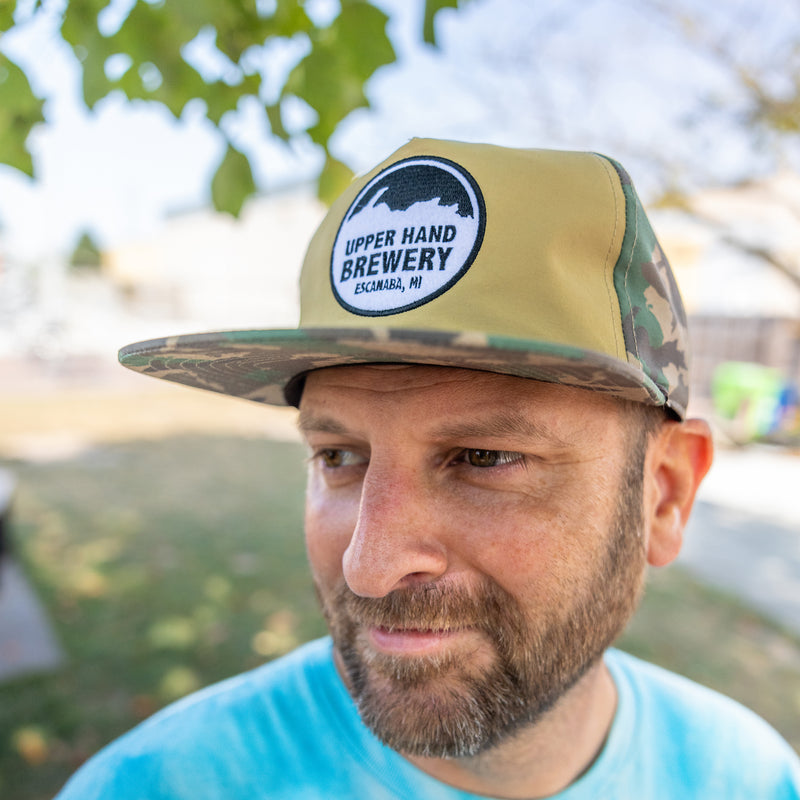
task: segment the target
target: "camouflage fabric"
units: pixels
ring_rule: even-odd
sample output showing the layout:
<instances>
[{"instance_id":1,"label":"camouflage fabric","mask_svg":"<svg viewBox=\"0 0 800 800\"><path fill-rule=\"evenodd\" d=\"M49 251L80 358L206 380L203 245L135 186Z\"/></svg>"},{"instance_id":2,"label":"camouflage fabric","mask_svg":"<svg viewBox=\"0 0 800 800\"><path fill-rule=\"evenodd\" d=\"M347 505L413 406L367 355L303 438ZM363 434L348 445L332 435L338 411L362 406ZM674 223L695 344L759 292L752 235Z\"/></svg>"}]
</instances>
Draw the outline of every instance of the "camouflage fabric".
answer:
<instances>
[{"instance_id":1,"label":"camouflage fabric","mask_svg":"<svg viewBox=\"0 0 800 800\"><path fill-rule=\"evenodd\" d=\"M203 389L275 405L296 404L299 399L299 378L309 371L328 367L369 363L402 363L457 367L494 372L600 391L622 398L658 405L664 403L660 391L640 370L605 355L544 343L475 334L376 329L322 329L224 332L160 339L129 346L119 352L122 365L148 375Z\"/></svg>"},{"instance_id":2,"label":"camouflage fabric","mask_svg":"<svg viewBox=\"0 0 800 800\"><path fill-rule=\"evenodd\" d=\"M682 418L685 414L689 396L689 347L686 315L675 279L633 187L630 177L620 165L609 159L618 172L626 200L626 233L614 275L614 281L622 312L622 326L629 362L639 367L661 390L667 399L666 404Z\"/></svg>"}]
</instances>

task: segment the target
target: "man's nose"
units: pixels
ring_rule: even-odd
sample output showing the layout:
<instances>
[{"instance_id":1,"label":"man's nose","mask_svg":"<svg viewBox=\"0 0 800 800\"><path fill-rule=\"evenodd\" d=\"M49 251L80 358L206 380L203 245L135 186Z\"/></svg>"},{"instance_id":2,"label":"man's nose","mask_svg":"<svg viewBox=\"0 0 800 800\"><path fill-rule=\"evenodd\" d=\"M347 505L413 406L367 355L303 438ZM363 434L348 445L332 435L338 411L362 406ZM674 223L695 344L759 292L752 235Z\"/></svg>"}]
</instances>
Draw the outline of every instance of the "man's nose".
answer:
<instances>
[{"instance_id":1,"label":"man's nose","mask_svg":"<svg viewBox=\"0 0 800 800\"><path fill-rule=\"evenodd\" d=\"M381 597L396 589L415 584L432 582L444 574L448 565L447 550L440 534L444 510L437 502L432 488L412 469L382 468L373 461L370 465L364 479L357 521L349 544L343 556L343 575L350 589L356 594L367 597Z\"/></svg>"}]
</instances>

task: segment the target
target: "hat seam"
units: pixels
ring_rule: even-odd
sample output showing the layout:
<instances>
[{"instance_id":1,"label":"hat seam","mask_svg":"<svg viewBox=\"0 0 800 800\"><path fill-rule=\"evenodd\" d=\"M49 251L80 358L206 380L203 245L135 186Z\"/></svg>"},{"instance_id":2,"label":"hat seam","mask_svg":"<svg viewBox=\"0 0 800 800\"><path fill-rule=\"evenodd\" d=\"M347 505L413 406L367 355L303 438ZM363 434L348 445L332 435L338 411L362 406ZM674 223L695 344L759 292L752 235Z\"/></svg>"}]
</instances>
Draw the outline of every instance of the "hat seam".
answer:
<instances>
[{"instance_id":1,"label":"hat seam","mask_svg":"<svg viewBox=\"0 0 800 800\"><path fill-rule=\"evenodd\" d=\"M614 205L614 227L610 239L606 255L604 260L603 277L612 316L614 315L614 299L616 296L616 290L612 291L613 279L613 267L611 273L612 280L609 284L609 265L613 246L616 236L618 228L618 199L614 188L614 184L610 172L610 166L606 159L598 155L605 172L610 187ZM615 325L612 327L615 345L615 350L618 354L620 350L619 337L619 333ZM622 311L620 308L620 316Z\"/></svg>"},{"instance_id":2,"label":"hat seam","mask_svg":"<svg viewBox=\"0 0 800 800\"><path fill-rule=\"evenodd\" d=\"M635 209L633 215L634 219L633 230L634 232L632 245L629 250L629 254L624 273L624 287L627 299L630 297L628 287L628 280L638 239L638 214ZM632 319L631 330L631 334L634 349L633 354L643 372L649 376L648 372L644 367L643 362L639 354L635 320ZM631 310L632 315L632 303L628 299L628 304ZM626 220L628 199L626 195Z\"/></svg>"}]
</instances>

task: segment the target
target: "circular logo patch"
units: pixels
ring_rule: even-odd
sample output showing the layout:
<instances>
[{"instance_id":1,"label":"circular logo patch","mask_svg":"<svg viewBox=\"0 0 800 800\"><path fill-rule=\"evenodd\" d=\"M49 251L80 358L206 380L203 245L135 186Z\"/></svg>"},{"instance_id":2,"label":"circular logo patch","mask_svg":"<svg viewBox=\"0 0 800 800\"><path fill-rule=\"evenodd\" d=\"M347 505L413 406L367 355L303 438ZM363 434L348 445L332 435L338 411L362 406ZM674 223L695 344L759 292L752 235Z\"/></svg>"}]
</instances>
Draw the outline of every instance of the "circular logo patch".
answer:
<instances>
[{"instance_id":1,"label":"circular logo patch","mask_svg":"<svg viewBox=\"0 0 800 800\"><path fill-rule=\"evenodd\" d=\"M426 303L450 289L469 269L481 245L485 228L485 206L479 187L470 174L454 162L436 157L414 157L396 163L381 172L366 185L349 208L339 228L331 257L331 283L336 300L350 312L368 317L399 313Z\"/></svg>"}]
</instances>

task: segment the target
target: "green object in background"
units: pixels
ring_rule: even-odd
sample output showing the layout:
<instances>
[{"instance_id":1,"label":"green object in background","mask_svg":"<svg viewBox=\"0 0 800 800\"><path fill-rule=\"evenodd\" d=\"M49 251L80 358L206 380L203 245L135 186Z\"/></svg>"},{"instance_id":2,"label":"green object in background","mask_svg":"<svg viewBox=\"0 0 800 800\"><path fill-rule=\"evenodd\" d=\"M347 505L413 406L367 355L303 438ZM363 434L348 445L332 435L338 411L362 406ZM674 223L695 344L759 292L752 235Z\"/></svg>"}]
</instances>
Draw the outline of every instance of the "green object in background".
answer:
<instances>
[{"instance_id":1,"label":"green object in background","mask_svg":"<svg viewBox=\"0 0 800 800\"><path fill-rule=\"evenodd\" d=\"M779 430L784 422L786 405L792 395L791 388L780 370L759 364L746 362L724 362L715 371L712 383L712 395L715 411L722 419L737 421L740 437L749 440L761 438Z\"/></svg>"}]
</instances>

